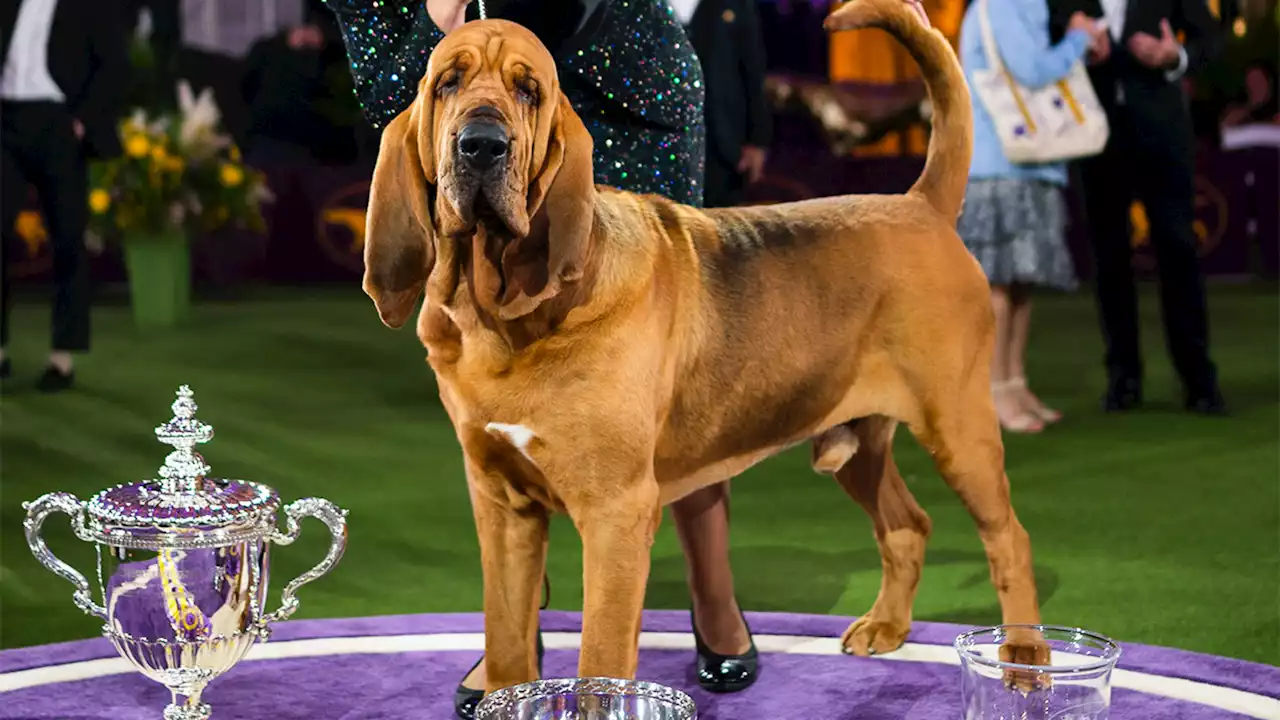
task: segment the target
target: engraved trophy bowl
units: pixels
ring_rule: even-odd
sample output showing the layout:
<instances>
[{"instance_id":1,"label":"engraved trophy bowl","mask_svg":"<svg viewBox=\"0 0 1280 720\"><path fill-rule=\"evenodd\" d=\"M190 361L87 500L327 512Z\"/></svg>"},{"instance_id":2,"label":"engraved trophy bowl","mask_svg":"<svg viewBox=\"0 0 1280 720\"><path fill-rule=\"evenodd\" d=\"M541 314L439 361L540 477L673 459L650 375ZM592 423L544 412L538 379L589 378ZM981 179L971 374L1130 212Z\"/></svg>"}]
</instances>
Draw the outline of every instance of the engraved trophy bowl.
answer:
<instances>
[{"instance_id":1,"label":"engraved trophy bowl","mask_svg":"<svg viewBox=\"0 0 1280 720\"><path fill-rule=\"evenodd\" d=\"M486 695L476 709L475 720L696 720L697 715L694 701L685 693L656 683L608 678L572 678L544 680L509 687Z\"/></svg>"},{"instance_id":2,"label":"engraved trophy bowl","mask_svg":"<svg viewBox=\"0 0 1280 720\"><path fill-rule=\"evenodd\" d=\"M329 572L339 561L347 544L346 512L324 498L305 498L283 507L287 530L281 532L277 525L281 502L275 490L259 483L208 477L209 467L194 447L213 438L213 429L195 418L196 405L190 387L183 385L178 391L171 420L155 429L158 440L173 447L155 479L108 488L85 502L66 492L52 492L26 504L25 534L31 551L41 564L74 585L73 601L81 610L104 621L103 633L122 656L143 674L167 687L174 696L162 715L167 720L206 720L212 709L200 699L207 684L239 662L257 641L269 639L270 623L290 617L298 609L297 589ZM284 586L280 609L265 613L271 544L290 545L300 535L300 520L314 516L327 526L333 538L324 560ZM69 515L75 536L95 546L100 605L86 577L50 552L40 533L46 518L57 511Z\"/></svg>"}]
</instances>

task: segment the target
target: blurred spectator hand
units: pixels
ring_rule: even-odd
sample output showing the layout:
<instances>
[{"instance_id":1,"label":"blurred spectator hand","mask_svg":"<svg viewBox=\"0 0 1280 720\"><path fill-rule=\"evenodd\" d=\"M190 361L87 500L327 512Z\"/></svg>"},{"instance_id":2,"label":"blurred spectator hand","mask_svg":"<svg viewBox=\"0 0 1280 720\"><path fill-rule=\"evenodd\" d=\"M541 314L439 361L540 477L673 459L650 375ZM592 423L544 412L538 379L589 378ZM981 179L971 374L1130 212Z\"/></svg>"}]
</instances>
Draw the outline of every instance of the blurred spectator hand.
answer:
<instances>
[{"instance_id":1,"label":"blurred spectator hand","mask_svg":"<svg viewBox=\"0 0 1280 720\"><path fill-rule=\"evenodd\" d=\"M1233 127L1255 121L1259 110L1265 107L1272 99L1272 83L1270 79L1262 68L1255 66L1247 70L1245 78L1245 99L1243 103L1236 104L1229 106L1222 119L1222 127ZM1280 114L1267 120L1261 120L1274 123L1280 120Z\"/></svg>"},{"instance_id":2,"label":"blurred spectator hand","mask_svg":"<svg viewBox=\"0 0 1280 720\"><path fill-rule=\"evenodd\" d=\"M1110 36L1104 23L1097 23L1101 31L1094 35L1086 55L1086 62L1091 65L1103 63L1109 58L1111 50L1111 43Z\"/></svg>"},{"instance_id":3,"label":"blurred spectator hand","mask_svg":"<svg viewBox=\"0 0 1280 720\"><path fill-rule=\"evenodd\" d=\"M1068 23L1068 31L1075 30L1086 32L1092 37L1096 36L1099 23L1095 20L1082 12L1078 11L1072 14Z\"/></svg>"},{"instance_id":4,"label":"blurred spectator hand","mask_svg":"<svg viewBox=\"0 0 1280 720\"><path fill-rule=\"evenodd\" d=\"M1076 11L1070 18L1068 25L1068 31L1074 30L1087 33L1091 38L1086 60L1091 64L1099 63L1106 60L1110 52L1110 40L1105 23L1090 17L1082 12Z\"/></svg>"},{"instance_id":5,"label":"blurred spectator hand","mask_svg":"<svg viewBox=\"0 0 1280 720\"><path fill-rule=\"evenodd\" d=\"M83 123L77 119L72 119L72 128L75 135L78 140L83 140L85 129Z\"/></svg>"},{"instance_id":6,"label":"blurred spectator hand","mask_svg":"<svg viewBox=\"0 0 1280 720\"><path fill-rule=\"evenodd\" d=\"M1161 69L1166 70L1176 67L1179 61L1180 53L1180 45L1175 36L1167 19L1162 19L1161 24L1161 37L1157 38L1145 33L1135 33L1128 42L1128 49L1142 64L1152 69Z\"/></svg>"},{"instance_id":7,"label":"blurred spectator hand","mask_svg":"<svg viewBox=\"0 0 1280 720\"><path fill-rule=\"evenodd\" d=\"M763 177L765 164L768 152L763 148L749 145L742 148L740 159L737 166L737 170L745 175L749 183L756 183Z\"/></svg>"},{"instance_id":8,"label":"blurred spectator hand","mask_svg":"<svg viewBox=\"0 0 1280 720\"><path fill-rule=\"evenodd\" d=\"M305 24L293 28L288 32L287 41L289 48L296 51L321 49L325 43L324 33L321 28L313 24Z\"/></svg>"}]
</instances>

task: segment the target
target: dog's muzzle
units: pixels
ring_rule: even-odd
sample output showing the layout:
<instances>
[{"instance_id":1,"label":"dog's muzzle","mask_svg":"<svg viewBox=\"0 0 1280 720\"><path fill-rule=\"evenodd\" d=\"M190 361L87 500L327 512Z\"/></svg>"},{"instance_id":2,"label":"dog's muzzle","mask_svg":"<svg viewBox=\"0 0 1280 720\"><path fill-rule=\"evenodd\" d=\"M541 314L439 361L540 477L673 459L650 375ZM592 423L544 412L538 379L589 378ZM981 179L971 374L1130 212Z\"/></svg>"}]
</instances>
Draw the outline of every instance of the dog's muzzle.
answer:
<instances>
[{"instance_id":1,"label":"dog's muzzle","mask_svg":"<svg viewBox=\"0 0 1280 720\"><path fill-rule=\"evenodd\" d=\"M510 145L508 133L502 125L487 119L480 119L470 122L461 129L457 136L457 151L464 164L470 169L477 172L486 172L503 163L508 156Z\"/></svg>"}]
</instances>

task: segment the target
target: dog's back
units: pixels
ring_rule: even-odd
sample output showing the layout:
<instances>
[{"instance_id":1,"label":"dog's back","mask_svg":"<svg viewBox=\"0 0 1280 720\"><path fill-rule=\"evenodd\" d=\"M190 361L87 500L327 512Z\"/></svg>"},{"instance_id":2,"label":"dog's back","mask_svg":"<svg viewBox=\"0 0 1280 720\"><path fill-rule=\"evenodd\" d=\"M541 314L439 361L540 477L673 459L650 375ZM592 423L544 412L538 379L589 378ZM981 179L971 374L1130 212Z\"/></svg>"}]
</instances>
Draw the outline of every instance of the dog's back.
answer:
<instances>
[{"instance_id":1,"label":"dog's back","mask_svg":"<svg viewBox=\"0 0 1280 720\"><path fill-rule=\"evenodd\" d=\"M668 249L698 269L700 297L680 300L679 307L697 317L681 321L688 335L672 344L681 351L656 460L659 478L682 488L703 484L709 476L728 477L769 455L855 417L875 413L911 416L913 402L907 376L923 337L938 323L963 325L970 340L939 353L975 356L973 345L986 335L986 279L953 230L966 183L972 124L967 91L956 60L941 36L901 13L902 0L860 0L830 20L832 29L878 26L898 36L921 63L937 113L924 172L906 194L832 197L785 204L697 211L654 197L643 198ZM959 356L945 361L965 365Z\"/></svg>"}]
</instances>

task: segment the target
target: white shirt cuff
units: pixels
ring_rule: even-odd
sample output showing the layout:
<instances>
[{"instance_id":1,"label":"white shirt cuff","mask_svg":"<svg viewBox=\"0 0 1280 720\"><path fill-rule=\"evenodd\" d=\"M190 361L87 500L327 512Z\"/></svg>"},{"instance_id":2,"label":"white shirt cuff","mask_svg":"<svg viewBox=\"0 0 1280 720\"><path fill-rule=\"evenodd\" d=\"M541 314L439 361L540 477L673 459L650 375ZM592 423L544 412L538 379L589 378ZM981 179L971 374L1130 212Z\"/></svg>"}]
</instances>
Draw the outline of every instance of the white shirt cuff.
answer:
<instances>
[{"instance_id":1,"label":"white shirt cuff","mask_svg":"<svg viewBox=\"0 0 1280 720\"><path fill-rule=\"evenodd\" d=\"M1179 57L1177 66L1173 69L1166 72L1165 77L1170 82L1178 81L1186 73L1188 65L1188 56L1184 46L1179 45L1178 52Z\"/></svg>"}]
</instances>

